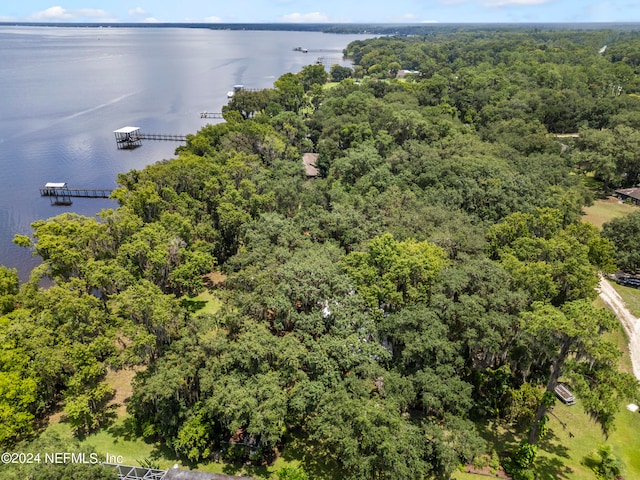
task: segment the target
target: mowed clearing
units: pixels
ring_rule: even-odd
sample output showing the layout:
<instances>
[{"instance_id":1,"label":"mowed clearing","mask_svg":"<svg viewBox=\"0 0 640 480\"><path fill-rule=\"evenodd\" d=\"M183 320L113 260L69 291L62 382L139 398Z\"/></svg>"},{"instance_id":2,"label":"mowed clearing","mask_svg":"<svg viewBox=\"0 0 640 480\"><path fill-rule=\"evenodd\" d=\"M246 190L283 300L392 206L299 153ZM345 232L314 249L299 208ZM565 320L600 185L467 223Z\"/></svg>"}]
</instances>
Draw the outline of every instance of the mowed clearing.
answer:
<instances>
[{"instance_id":1,"label":"mowed clearing","mask_svg":"<svg viewBox=\"0 0 640 480\"><path fill-rule=\"evenodd\" d=\"M635 211L639 211L637 206L625 203L614 197L607 197L606 199L596 200L592 206L584 208L584 214L582 221L592 224L601 229L603 224L614 218L627 215Z\"/></svg>"}]
</instances>

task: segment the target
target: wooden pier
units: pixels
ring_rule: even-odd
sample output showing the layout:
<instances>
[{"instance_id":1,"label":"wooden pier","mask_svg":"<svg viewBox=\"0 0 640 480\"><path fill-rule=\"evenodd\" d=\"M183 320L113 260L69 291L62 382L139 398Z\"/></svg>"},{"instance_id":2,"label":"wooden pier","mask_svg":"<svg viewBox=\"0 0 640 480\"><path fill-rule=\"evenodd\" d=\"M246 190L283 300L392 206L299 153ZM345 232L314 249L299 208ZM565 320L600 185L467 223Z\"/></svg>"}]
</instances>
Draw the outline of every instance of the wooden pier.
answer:
<instances>
[{"instance_id":1,"label":"wooden pier","mask_svg":"<svg viewBox=\"0 0 640 480\"><path fill-rule=\"evenodd\" d=\"M204 111L200 113L200 118L205 118L222 119L224 118L222 113L216 112L210 112Z\"/></svg>"},{"instance_id":2,"label":"wooden pier","mask_svg":"<svg viewBox=\"0 0 640 480\"><path fill-rule=\"evenodd\" d=\"M176 134L145 134L141 133L139 136L140 140L152 140L171 141L175 141L186 142L186 135Z\"/></svg>"},{"instance_id":3,"label":"wooden pier","mask_svg":"<svg viewBox=\"0 0 640 480\"><path fill-rule=\"evenodd\" d=\"M227 98L230 99L237 93L242 91L251 92L257 92L262 90L264 89L254 88L248 88L243 85L239 84L233 86L233 90L227 92Z\"/></svg>"},{"instance_id":4,"label":"wooden pier","mask_svg":"<svg viewBox=\"0 0 640 480\"><path fill-rule=\"evenodd\" d=\"M40 190L40 195L43 196L50 197L52 205L72 205L71 197L90 198L109 198L113 190L109 189L83 188L69 188L66 183L50 183L45 184Z\"/></svg>"},{"instance_id":5,"label":"wooden pier","mask_svg":"<svg viewBox=\"0 0 640 480\"><path fill-rule=\"evenodd\" d=\"M341 65L342 65L344 61L343 57L329 57L321 56L316 58L316 64L325 66L325 68L328 68L336 64Z\"/></svg>"}]
</instances>

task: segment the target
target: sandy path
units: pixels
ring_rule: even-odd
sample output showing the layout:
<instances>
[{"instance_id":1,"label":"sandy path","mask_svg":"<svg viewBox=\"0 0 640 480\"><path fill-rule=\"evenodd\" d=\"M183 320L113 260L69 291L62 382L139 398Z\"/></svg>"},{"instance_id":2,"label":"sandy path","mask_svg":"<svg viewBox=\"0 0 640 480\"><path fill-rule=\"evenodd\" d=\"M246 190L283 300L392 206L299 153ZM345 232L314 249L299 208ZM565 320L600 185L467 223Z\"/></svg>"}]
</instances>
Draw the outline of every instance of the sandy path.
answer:
<instances>
[{"instance_id":1,"label":"sandy path","mask_svg":"<svg viewBox=\"0 0 640 480\"><path fill-rule=\"evenodd\" d=\"M598 290L601 298L614 312L621 323L629 339L629 351L635 377L640 381L640 319L632 315L626 307L622 299L608 280L602 277L600 283Z\"/></svg>"}]
</instances>

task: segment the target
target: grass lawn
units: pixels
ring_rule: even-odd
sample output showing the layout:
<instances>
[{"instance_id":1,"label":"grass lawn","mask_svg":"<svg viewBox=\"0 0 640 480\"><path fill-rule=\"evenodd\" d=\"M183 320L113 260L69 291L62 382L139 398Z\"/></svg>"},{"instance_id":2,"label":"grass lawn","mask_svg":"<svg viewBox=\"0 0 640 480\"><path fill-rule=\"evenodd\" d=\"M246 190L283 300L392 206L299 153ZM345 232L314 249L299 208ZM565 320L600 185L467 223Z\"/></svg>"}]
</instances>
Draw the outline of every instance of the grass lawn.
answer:
<instances>
[{"instance_id":1,"label":"grass lawn","mask_svg":"<svg viewBox=\"0 0 640 480\"><path fill-rule=\"evenodd\" d=\"M623 203L614 197L610 197L600 200L596 200L592 206L584 208L584 215L582 219L585 222L591 223L599 228L605 223L616 217L625 216L634 211L638 211L638 207L633 205Z\"/></svg>"},{"instance_id":2,"label":"grass lawn","mask_svg":"<svg viewBox=\"0 0 640 480\"><path fill-rule=\"evenodd\" d=\"M627 307L634 316L640 317L640 289L637 289L630 287L620 285L614 282L610 282L614 287L625 303Z\"/></svg>"},{"instance_id":3,"label":"grass lawn","mask_svg":"<svg viewBox=\"0 0 640 480\"><path fill-rule=\"evenodd\" d=\"M606 438L598 425L583 411L579 401L574 406L568 406L558 402L550 415L549 432L540 445L535 467L539 479L546 480L595 479L595 475L584 463L584 459L593 452L602 444L610 444L613 448L613 453L625 463L625 479L640 479L640 450L638 446L638 432L640 432L640 414L631 412L623 407L616 419L616 429ZM500 452L514 451L520 438L514 432L503 427L490 427L480 426L484 438ZM452 478L459 480L469 480L483 478L479 476L456 471Z\"/></svg>"},{"instance_id":4,"label":"grass lawn","mask_svg":"<svg viewBox=\"0 0 640 480\"><path fill-rule=\"evenodd\" d=\"M541 449L536 463L540 478L549 480L567 478L574 478L585 479L594 478L594 474L584 463L584 459L602 444L607 443L613 447L613 453L624 462L626 469L625 477L629 479L640 478L640 450L637 443L638 435L640 431L640 414L631 412L623 406L616 419L614 430L607 439L598 425L583 411L579 401L573 406L569 406L559 403L553 408L553 414L550 418L550 433L541 444Z\"/></svg>"},{"instance_id":5,"label":"grass lawn","mask_svg":"<svg viewBox=\"0 0 640 480\"><path fill-rule=\"evenodd\" d=\"M621 409L616 418L614 431L606 438L598 424L585 413L579 401L574 406L568 406L558 402L551 412L549 424L549 433L541 444L536 462L536 470L540 479L548 480L581 479L590 480L595 478L594 473L583 463L585 457L595 451L599 445L607 443L612 446L614 454L625 463L625 479L640 479L640 448L638 442L640 435L640 412L633 413L626 409L626 405L621 405ZM521 438L513 431L502 426L478 424L481 434L489 444L489 448L493 447L499 452L513 451ZM627 345L628 341L625 332L621 329L607 334L610 338L624 353L619 367L623 371L632 373L631 363L629 358ZM457 480L479 480L481 476L457 471L452 477ZM634 402L640 405L640 397ZM628 287L636 293L640 291Z\"/></svg>"},{"instance_id":6,"label":"grass lawn","mask_svg":"<svg viewBox=\"0 0 640 480\"><path fill-rule=\"evenodd\" d=\"M185 306L190 312L195 314L199 313L214 314L220 309L222 303L218 297L214 295L211 291L207 290L194 297L184 297L182 301Z\"/></svg>"},{"instance_id":7,"label":"grass lawn","mask_svg":"<svg viewBox=\"0 0 640 480\"><path fill-rule=\"evenodd\" d=\"M175 457L163 445L145 441L130 434L127 426L126 417L120 417L109 427L80 439L80 445L92 447L102 461L108 456L122 457L122 464L133 466L142 465L150 461L153 466L158 466L163 469L172 467L176 462ZM63 439L69 439L73 437L70 426L63 422L49 424L46 432L56 434Z\"/></svg>"},{"instance_id":8,"label":"grass lawn","mask_svg":"<svg viewBox=\"0 0 640 480\"><path fill-rule=\"evenodd\" d=\"M80 447L89 447L97 453L102 462L107 457L121 457L121 464L132 466L149 466L162 469L170 469L177 463L181 468L236 476L246 476L261 480L271 479L284 465L299 466L303 460L309 462L301 446L294 439L272 465L255 467L250 465L226 463L221 461L204 464L193 464L179 460L171 449L160 443L147 441L133 434L128 421L129 417L125 414L117 419L112 425L95 433L80 439ZM305 464L305 469L310 474L311 478L333 478L327 466L311 462ZM47 428L46 433L55 434L63 439L71 439L73 436L69 425L63 422L54 422Z\"/></svg>"}]
</instances>

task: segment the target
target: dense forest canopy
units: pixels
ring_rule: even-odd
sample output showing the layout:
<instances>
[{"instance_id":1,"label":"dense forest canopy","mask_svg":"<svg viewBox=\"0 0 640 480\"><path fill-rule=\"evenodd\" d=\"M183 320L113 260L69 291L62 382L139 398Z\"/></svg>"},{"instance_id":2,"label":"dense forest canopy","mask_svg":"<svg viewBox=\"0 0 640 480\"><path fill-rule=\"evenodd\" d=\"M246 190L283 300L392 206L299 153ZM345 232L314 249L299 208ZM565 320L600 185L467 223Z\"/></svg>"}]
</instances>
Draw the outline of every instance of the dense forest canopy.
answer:
<instances>
[{"instance_id":1,"label":"dense forest canopy","mask_svg":"<svg viewBox=\"0 0 640 480\"><path fill-rule=\"evenodd\" d=\"M91 218L68 213L33 223L33 236L15 238L43 260L22 286L13 270L0 267L0 443L9 448L36 435L40 421L59 407L79 435L108 425L113 389L104 381L107 370L139 368L128 409L141 436L161 440L186 461L207 461L222 448L228 460L266 461L295 438L337 478L447 478L457 466L487 449L473 422L494 419L522 426L523 443L510 462L511 473L527 479L537 442L544 434L550 395L559 379L570 383L605 431L610 430L621 400L638 394L636 381L617 370L618 350L600 334L617 326L610 312L592 307L599 272L611 271L622 257L611 237L580 221L582 209L594 196L581 179L589 173L606 189L636 184L640 167L640 81L640 34L624 31L479 31L381 38L351 43L346 51L355 68L310 66L278 78L272 90L237 92L224 109L225 123L205 126L176 151L176 158L121 174L113 196L120 206ZM190 297L210 287L223 304L217 314L195 313ZM319 176L307 177L300 157L306 152L318 153ZM231 438L240 436L257 442L258 448L228 447ZM207 283L214 271L226 279L215 287ZM556 137L578 132L579 139Z\"/></svg>"}]
</instances>

